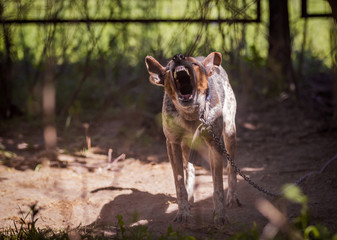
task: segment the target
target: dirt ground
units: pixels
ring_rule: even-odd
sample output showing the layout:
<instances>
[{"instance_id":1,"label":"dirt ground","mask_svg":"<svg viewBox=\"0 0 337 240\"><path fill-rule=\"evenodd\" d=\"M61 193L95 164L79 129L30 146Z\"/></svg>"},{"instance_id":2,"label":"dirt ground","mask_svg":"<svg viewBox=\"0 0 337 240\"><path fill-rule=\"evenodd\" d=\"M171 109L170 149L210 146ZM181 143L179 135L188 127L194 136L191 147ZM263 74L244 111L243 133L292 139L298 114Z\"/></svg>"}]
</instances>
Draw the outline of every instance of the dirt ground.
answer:
<instances>
[{"instance_id":1,"label":"dirt ground","mask_svg":"<svg viewBox=\"0 0 337 240\"><path fill-rule=\"evenodd\" d=\"M256 222L261 229L269 222L256 208L256 200L263 198L274 203L273 199L256 190L238 176L238 191L242 206L228 209L227 213L230 224L220 229L212 225L212 179L207 167L197 166L196 173L195 203L192 208L192 218L189 224L177 224L172 221L177 210L172 172L166 155L165 140L157 122L158 116L133 109L129 111L105 113L90 122L89 134L93 147L87 151L82 123L74 118L67 130L62 124L58 128L58 153L55 157L43 151L43 130L39 124L28 123L20 120L5 123L0 131L0 141L2 149L0 157L0 193L1 197L0 214L0 228L14 227L13 222L18 222L19 218L27 214L31 205L36 203L39 208L37 226L58 229L75 228L79 226L93 227L109 235L116 233L117 215L122 215L127 224L141 224L158 234L165 233L170 223L174 230L183 231L201 238L207 235L221 238L230 236L241 230L247 230ZM331 120L315 115L311 111L305 110L288 100L283 102L273 101L257 103L252 106L238 101L237 127L238 133L237 163L244 172L261 186L276 192L286 183L292 183L311 171L319 171L327 161L337 155L337 125ZM308 177L300 186L308 197L313 223L322 223L333 232L337 232L337 159L330 163L323 173L315 173ZM295 204L286 204L289 221L297 216L300 208ZM108 164L108 150L112 148L112 164ZM224 186L227 190L227 176L224 169Z\"/></svg>"}]
</instances>

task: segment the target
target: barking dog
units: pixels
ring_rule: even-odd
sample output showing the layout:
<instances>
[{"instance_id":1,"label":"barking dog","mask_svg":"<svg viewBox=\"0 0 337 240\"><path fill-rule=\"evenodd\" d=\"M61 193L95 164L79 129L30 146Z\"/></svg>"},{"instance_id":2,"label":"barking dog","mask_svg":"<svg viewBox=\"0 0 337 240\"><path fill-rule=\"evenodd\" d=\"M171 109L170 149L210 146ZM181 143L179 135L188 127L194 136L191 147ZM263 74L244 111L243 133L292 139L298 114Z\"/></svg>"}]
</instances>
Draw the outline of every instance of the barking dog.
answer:
<instances>
[{"instance_id":1,"label":"barking dog","mask_svg":"<svg viewBox=\"0 0 337 240\"><path fill-rule=\"evenodd\" d=\"M234 160L236 145L236 127L235 122L236 106L236 102L234 94L225 71L221 66L222 57L220 53L216 52L212 52L205 58L200 58L186 57L181 54L175 55L165 68L151 56L146 56L145 61L150 77L150 82L156 85L163 86L165 91L162 109L163 123L163 130L166 137L167 152L173 170L178 206L178 211L174 220L178 222L187 222L190 215L190 204L193 200L195 170L192 163L188 161L190 152L191 140L190 136L194 134L200 124L199 118L202 114L206 122L212 126L213 130L218 136L223 138L227 152ZM223 165L224 157L219 153L218 148L211 137L202 135L203 142L208 146L209 151L209 161L211 169L214 189L213 193L214 211L214 220L216 224L225 224L227 221L225 210L225 201L227 206L231 206L235 204L240 204L236 192L236 175L231 165L227 163L228 181L228 188L226 201L224 197L223 180Z\"/></svg>"}]
</instances>

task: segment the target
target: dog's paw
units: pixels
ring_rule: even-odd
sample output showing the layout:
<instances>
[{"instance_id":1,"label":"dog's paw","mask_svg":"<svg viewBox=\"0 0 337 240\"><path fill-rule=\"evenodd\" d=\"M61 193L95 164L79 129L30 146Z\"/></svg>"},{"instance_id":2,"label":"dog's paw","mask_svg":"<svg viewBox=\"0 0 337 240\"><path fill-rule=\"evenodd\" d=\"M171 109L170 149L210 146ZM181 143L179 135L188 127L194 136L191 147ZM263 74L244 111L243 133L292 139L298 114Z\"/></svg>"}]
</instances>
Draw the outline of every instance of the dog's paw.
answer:
<instances>
[{"instance_id":1,"label":"dog's paw","mask_svg":"<svg viewBox=\"0 0 337 240\"><path fill-rule=\"evenodd\" d=\"M218 213L214 212L214 224L218 226L222 226L230 223L229 222L229 221L225 213L223 212Z\"/></svg>"},{"instance_id":2,"label":"dog's paw","mask_svg":"<svg viewBox=\"0 0 337 240\"><path fill-rule=\"evenodd\" d=\"M191 216L190 212L185 210L186 211L181 211L179 210L176 215L174 219L174 222L181 223L188 223L189 217Z\"/></svg>"},{"instance_id":3,"label":"dog's paw","mask_svg":"<svg viewBox=\"0 0 337 240\"><path fill-rule=\"evenodd\" d=\"M227 193L226 202L226 206L228 207L241 206L242 204L240 202L238 197L236 193L230 192Z\"/></svg>"}]
</instances>

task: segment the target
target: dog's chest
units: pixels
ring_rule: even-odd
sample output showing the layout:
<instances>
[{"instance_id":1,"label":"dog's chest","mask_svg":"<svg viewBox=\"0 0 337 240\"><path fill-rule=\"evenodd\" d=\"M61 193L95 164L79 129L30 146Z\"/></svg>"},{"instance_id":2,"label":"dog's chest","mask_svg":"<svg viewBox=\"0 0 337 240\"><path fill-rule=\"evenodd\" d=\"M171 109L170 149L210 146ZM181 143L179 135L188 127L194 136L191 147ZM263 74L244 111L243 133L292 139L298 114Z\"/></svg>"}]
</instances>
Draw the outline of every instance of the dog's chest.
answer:
<instances>
[{"instance_id":1,"label":"dog's chest","mask_svg":"<svg viewBox=\"0 0 337 240\"><path fill-rule=\"evenodd\" d=\"M179 141L187 135L193 134L197 127L199 123L198 118L199 120L199 110L189 115L188 117L196 120L187 120L185 116L178 111L175 107L172 101L165 94L164 99L162 112L163 122L163 128L165 136L172 141ZM195 116L192 115L195 114Z\"/></svg>"}]
</instances>

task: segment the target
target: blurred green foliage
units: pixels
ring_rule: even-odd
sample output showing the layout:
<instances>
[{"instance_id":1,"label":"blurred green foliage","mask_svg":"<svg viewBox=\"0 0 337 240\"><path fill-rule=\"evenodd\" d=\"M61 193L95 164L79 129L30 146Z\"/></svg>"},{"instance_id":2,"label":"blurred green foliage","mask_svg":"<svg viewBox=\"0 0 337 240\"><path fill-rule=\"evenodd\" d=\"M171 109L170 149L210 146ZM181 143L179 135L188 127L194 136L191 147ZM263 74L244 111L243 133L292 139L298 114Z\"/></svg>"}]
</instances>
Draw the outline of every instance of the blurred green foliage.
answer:
<instances>
[{"instance_id":1,"label":"blurred green foliage","mask_svg":"<svg viewBox=\"0 0 337 240\"><path fill-rule=\"evenodd\" d=\"M293 222L295 229L294 231L299 231L299 239L303 239L307 240L311 239L332 240L337 240L337 233L332 233L324 226L320 224L312 224L310 216L310 210L308 207L308 200L307 196L303 194L303 193L299 187L294 185L287 185L283 188L284 190L284 197L290 201L301 205L300 215L294 219L294 222ZM294 232L289 232L288 238L291 239L291 234L294 234Z\"/></svg>"},{"instance_id":2,"label":"blurred green foliage","mask_svg":"<svg viewBox=\"0 0 337 240\"><path fill-rule=\"evenodd\" d=\"M161 23L141 24L137 23L93 24L41 24L7 25L11 51L5 43L6 36L4 24L0 28L0 64L5 67L8 54L12 62L11 71L8 82L8 90L12 98L12 103L26 114L33 116L41 114L42 88L45 75L47 59L55 59L54 81L56 89L56 112L67 116L80 115L90 110L103 111L110 108L135 107L154 112L160 111L161 91L148 83L144 59L145 55L152 55L164 65L176 53L188 53L194 56L205 55L212 51L220 51L223 55L223 65L230 74L232 85L239 91L243 89L246 93L257 92L264 95L268 89L264 87L269 80L265 70L265 61L268 49L268 0L261 0L261 23L248 24L232 23L215 24L179 23ZM168 19L189 18L220 18L255 19L256 4L254 0L227 1L205 0L190 1L186 0L103 0L99 1L89 0L18 0L0 0L2 11L1 19L78 19L139 18L143 19L156 18ZM327 19L309 19L306 29L304 25L304 19L300 18L300 0L289 1L290 21L293 44L293 53L303 52L305 61L318 61L324 69L331 68L331 52L329 38L331 21ZM304 30L307 30L304 52L302 50ZM322 9L326 8L326 2L322 1ZM294 63L297 64L298 58L294 55Z\"/></svg>"}]
</instances>

